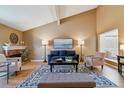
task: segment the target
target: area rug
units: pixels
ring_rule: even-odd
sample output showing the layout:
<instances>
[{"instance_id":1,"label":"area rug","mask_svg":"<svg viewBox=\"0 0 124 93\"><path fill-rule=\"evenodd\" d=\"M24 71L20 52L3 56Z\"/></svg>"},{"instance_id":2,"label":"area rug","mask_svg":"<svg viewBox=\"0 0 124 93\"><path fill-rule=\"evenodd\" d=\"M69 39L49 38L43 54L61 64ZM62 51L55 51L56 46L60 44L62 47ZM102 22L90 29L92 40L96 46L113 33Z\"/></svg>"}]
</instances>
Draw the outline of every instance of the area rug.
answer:
<instances>
[{"instance_id":1,"label":"area rug","mask_svg":"<svg viewBox=\"0 0 124 93\"><path fill-rule=\"evenodd\" d=\"M18 83L17 88L36 88L38 84L42 79L43 75L45 75L51 73L64 73L66 74L71 73L69 74L73 73L77 73L75 70L76 69L72 66L68 66L64 65L63 66L59 65L61 66L56 66L53 68L53 72L50 72L50 66L46 64L45 64L43 65L42 65L32 72L32 73L27 79L23 81L19 84ZM83 73L81 74L86 73L92 77L96 82L96 87L101 88L116 87L118 86L111 81L105 77L99 74L94 70L90 70L90 69L85 67L84 65L80 64L78 67L78 73Z\"/></svg>"}]
</instances>

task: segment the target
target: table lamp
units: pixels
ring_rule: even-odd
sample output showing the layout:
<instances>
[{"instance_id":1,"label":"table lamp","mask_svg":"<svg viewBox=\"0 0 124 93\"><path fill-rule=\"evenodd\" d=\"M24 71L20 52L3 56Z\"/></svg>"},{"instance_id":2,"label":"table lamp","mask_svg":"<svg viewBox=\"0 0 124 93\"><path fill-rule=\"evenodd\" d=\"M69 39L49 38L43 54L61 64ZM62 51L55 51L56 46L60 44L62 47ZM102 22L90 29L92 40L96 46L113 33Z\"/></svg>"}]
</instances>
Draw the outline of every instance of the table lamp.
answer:
<instances>
[{"instance_id":1,"label":"table lamp","mask_svg":"<svg viewBox=\"0 0 124 93\"><path fill-rule=\"evenodd\" d=\"M122 51L122 55L124 55L124 44L120 44L120 50Z\"/></svg>"}]
</instances>

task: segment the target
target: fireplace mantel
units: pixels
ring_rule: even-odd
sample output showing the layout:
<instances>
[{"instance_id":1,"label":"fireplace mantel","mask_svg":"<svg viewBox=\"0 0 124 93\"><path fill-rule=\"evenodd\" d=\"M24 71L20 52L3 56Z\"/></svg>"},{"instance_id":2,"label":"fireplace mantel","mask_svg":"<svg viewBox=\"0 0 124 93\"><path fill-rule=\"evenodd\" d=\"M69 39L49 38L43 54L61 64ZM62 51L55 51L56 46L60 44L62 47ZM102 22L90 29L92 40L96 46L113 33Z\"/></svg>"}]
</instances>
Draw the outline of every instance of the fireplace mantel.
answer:
<instances>
[{"instance_id":1,"label":"fireplace mantel","mask_svg":"<svg viewBox=\"0 0 124 93\"><path fill-rule=\"evenodd\" d=\"M21 50L26 48L26 46L2 46L3 50L7 51L12 50Z\"/></svg>"},{"instance_id":2,"label":"fireplace mantel","mask_svg":"<svg viewBox=\"0 0 124 93\"><path fill-rule=\"evenodd\" d=\"M7 57L16 56L20 54L20 51L26 49L26 46L2 46L2 47L4 51L4 53Z\"/></svg>"}]
</instances>

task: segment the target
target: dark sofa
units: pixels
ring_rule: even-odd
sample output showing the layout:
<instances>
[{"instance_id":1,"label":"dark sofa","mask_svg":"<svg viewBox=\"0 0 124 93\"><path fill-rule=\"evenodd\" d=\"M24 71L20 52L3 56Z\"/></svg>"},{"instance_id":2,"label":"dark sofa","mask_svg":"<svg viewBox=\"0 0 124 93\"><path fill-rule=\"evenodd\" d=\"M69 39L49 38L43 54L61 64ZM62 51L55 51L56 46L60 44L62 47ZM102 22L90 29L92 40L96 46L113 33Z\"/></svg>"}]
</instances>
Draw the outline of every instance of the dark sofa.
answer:
<instances>
[{"instance_id":1,"label":"dark sofa","mask_svg":"<svg viewBox=\"0 0 124 93\"><path fill-rule=\"evenodd\" d=\"M58 58L62 58L65 62L65 57L72 57L73 60L77 60L79 63L79 55L77 54L76 53L74 50L54 50L50 51L50 54L48 56L48 64L53 60Z\"/></svg>"}]
</instances>

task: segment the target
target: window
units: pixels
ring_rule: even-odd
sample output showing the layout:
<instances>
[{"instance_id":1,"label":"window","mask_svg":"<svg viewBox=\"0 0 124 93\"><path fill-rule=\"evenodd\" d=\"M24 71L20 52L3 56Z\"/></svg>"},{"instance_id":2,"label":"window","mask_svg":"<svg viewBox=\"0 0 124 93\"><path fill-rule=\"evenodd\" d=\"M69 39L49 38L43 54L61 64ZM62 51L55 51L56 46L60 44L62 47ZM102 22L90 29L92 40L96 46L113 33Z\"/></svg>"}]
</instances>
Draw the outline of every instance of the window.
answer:
<instances>
[{"instance_id":1,"label":"window","mask_svg":"<svg viewBox=\"0 0 124 93\"><path fill-rule=\"evenodd\" d=\"M99 35L99 48L100 52L106 52L107 56L107 58L114 59L118 58L115 56L118 55L119 51L118 44L118 29L113 29L111 30L106 32Z\"/></svg>"}]
</instances>

